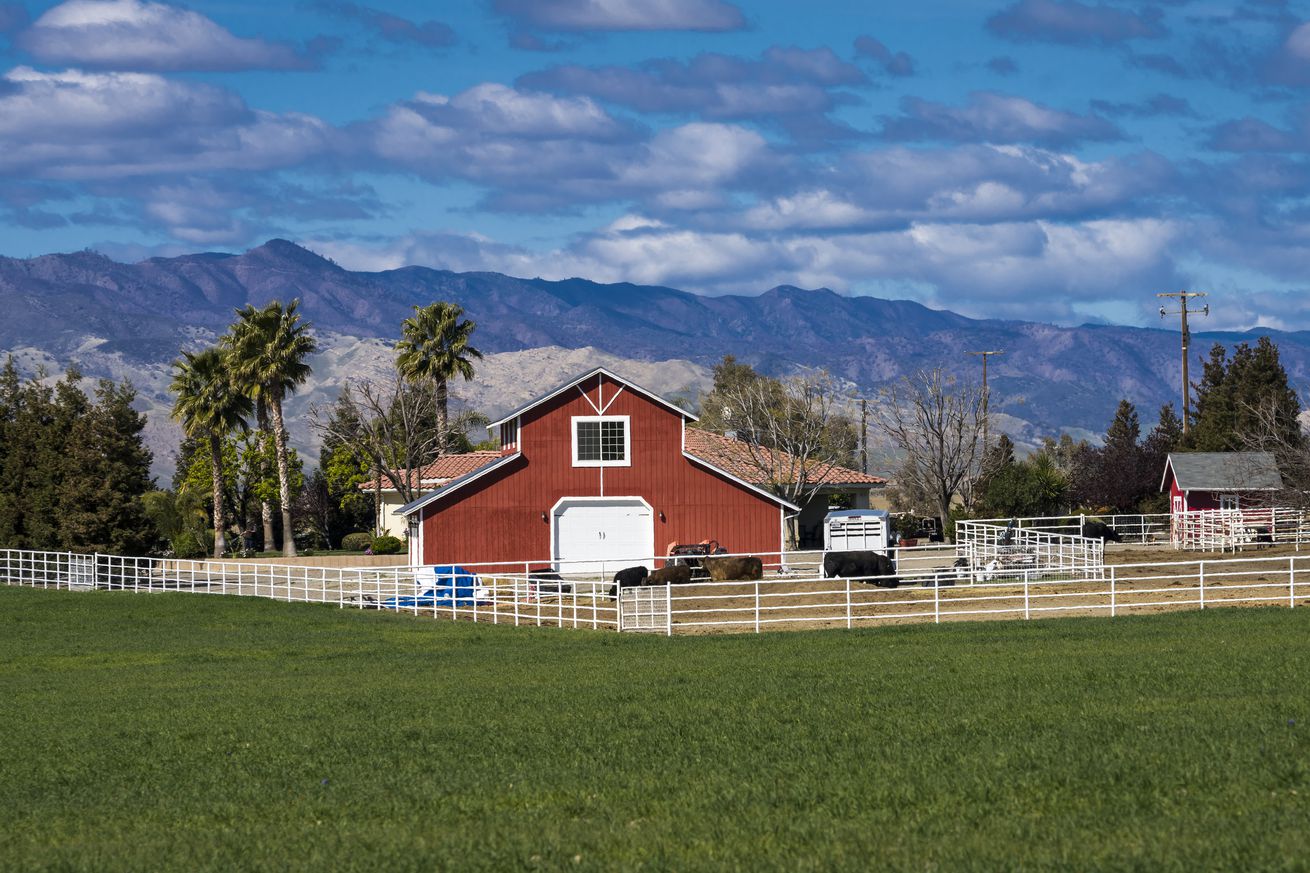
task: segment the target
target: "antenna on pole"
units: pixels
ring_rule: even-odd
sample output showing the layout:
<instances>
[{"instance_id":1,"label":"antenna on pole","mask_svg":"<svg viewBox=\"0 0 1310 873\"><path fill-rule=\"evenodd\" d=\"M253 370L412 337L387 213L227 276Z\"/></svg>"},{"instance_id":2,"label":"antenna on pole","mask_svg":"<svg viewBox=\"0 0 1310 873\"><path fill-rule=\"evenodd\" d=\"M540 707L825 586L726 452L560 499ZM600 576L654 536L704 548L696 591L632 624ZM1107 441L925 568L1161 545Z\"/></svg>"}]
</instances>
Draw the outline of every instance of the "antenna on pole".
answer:
<instances>
[{"instance_id":1,"label":"antenna on pole","mask_svg":"<svg viewBox=\"0 0 1310 873\"><path fill-rule=\"evenodd\" d=\"M1206 292L1180 291L1174 292L1157 293L1157 298L1177 298L1179 302L1179 309L1171 312L1163 304L1159 310L1161 319L1175 313L1181 316L1181 369L1183 413L1182 417L1183 433L1188 434L1190 423L1190 386L1188 372L1189 365L1188 354L1190 342L1190 332L1188 324L1188 314L1197 312L1208 317L1210 309L1208 303L1198 310L1189 308L1189 300L1208 296Z\"/></svg>"},{"instance_id":2,"label":"antenna on pole","mask_svg":"<svg viewBox=\"0 0 1310 873\"><path fill-rule=\"evenodd\" d=\"M988 443L989 405L988 370L988 358L992 356L1004 354L1005 350L990 350L988 351L971 351L967 354L980 356L982 360L982 392L983 414L982 423L983 453L987 451Z\"/></svg>"}]
</instances>

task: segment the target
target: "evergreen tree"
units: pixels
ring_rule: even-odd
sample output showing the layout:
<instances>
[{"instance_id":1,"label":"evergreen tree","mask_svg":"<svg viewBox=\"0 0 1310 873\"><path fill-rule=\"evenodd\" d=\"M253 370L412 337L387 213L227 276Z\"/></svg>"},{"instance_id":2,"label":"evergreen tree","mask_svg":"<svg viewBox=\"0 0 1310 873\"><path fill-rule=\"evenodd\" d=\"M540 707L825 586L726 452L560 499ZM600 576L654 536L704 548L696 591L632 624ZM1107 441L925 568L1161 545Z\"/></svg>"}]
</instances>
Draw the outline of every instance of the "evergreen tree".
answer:
<instances>
[{"instance_id":1,"label":"evergreen tree","mask_svg":"<svg viewBox=\"0 0 1310 873\"><path fill-rule=\"evenodd\" d=\"M1260 337L1253 349L1247 342L1236 346L1230 359L1221 345L1216 344L1204 364L1201 382L1197 386L1197 409L1193 424L1182 446L1188 450L1220 452L1242 450L1255 444L1266 443L1282 445L1294 450L1304 443L1298 419L1300 404L1281 363L1277 347L1268 337Z\"/></svg>"},{"instance_id":2,"label":"evergreen tree","mask_svg":"<svg viewBox=\"0 0 1310 873\"><path fill-rule=\"evenodd\" d=\"M28 456L31 448L31 440L22 431L22 423L25 393L13 359L10 355L0 373L0 547L20 548L25 546L24 501L23 497L25 476L31 469Z\"/></svg>"},{"instance_id":3,"label":"evergreen tree","mask_svg":"<svg viewBox=\"0 0 1310 873\"><path fill-rule=\"evenodd\" d=\"M151 547L157 536L140 500L150 486L150 455L143 442L144 417L130 407L136 395L129 385L100 382L94 403L81 391L81 373L73 366L53 388L43 382L44 372L24 382L11 359L0 372L0 546L42 550L106 551L122 554L142 554Z\"/></svg>"},{"instance_id":4,"label":"evergreen tree","mask_svg":"<svg viewBox=\"0 0 1310 873\"><path fill-rule=\"evenodd\" d=\"M1139 417L1134 405L1124 398L1118 405L1115 416L1108 429L1103 447L1107 453L1114 455L1129 455L1136 451L1140 435L1140 426Z\"/></svg>"},{"instance_id":5,"label":"evergreen tree","mask_svg":"<svg viewBox=\"0 0 1310 873\"><path fill-rule=\"evenodd\" d=\"M65 473L60 484L58 519L61 547L76 551L99 551L123 555L145 555L158 537L141 498L153 486L150 474L151 453L144 445L145 416L131 407L137 393L130 385L101 380L96 390L96 402L74 421L68 434L64 455Z\"/></svg>"},{"instance_id":6,"label":"evergreen tree","mask_svg":"<svg viewBox=\"0 0 1310 873\"><path fill-rule=\"evenodd\" d=\"M1079 477L1075 491L1078 502L1097 511L1134 512L1140 500L1149 493L1152 474L1148 469L1143 448L1140 444L1140 420L1134 405L1125 399L1120 401L1115 416L1107 430L1103 446L1088 453L1088 466Z\"/></svg>"}]
</instances>

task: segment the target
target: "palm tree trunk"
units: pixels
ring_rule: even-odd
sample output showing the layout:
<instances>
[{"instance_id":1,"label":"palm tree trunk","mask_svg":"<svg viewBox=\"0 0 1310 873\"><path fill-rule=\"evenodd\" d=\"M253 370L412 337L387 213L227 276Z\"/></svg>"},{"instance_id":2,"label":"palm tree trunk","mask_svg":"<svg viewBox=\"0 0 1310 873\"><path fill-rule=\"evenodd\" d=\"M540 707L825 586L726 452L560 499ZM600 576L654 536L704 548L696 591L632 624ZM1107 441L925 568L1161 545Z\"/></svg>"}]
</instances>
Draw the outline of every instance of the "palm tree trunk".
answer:
<instances>
[{"instance_id":1,"label":"palm tree trunk","mask_svg":"<svg viewBox=\"0 0 1310 873\"><path fill-rule=\"evenodd\" d=\"M272 418L279 485L279 492L283 529L283 555L289 557L296 556L292 515L287 447L287 438L280 396L273 395L269 404Z\"/></svg>"},{"instance_id":2,"label":"palm tree trunk","mask_svg":"<svg viewBox=\"0 0 1310 873\"><path fill-rule=\"evenodd\" d=\"M273 523L272 502L267 499L261 499L260 504L261 517L263 530L263 549L268 552L274 549L275 541ZM257 406L258 427L261 432L261 466L260 470L261 476L265 476L269 472L265 468L262 460L264 456L263 452L267 444L262 441L271 437L271 432L266 405L261 398Z\"/></svg>"},{"instance_id":3,"label":"palm tree trunk","mask_svg":"<svg viewBox=\"0 0 1310 873\"><path fill-rule=\"evenodd\" d=\"M435 394L438 437L438 454L444 456L447 452L450 440L448 413L448 384L446 379L442 378L436 381Z\"/></svg>"},{"instance_id":4,"label":"palm tree trunk","mask_svg":"<svg viewBox=\"0 0 1310 873\"><path fill-rule=\"evenodd\" d=\"M270 551L274 549L275 543L275 538L273 524L273 518L272 505L269 500L261 500L260 506L263 532L263 550Z\"/></svg>"},{"instance_id":5,"label":"palm tree trunk","mask_svg":"<svg viewBox=\"0 0 1310 873\"><path fill-rule=\"evenodd\" d=\"M211 455L212 494L214 523L214 534L213 558L221 559L226 551L225 530L226 526L222 462L222 445L219 437L215 432L209 435Z\"/></svg>"}]
</instances>

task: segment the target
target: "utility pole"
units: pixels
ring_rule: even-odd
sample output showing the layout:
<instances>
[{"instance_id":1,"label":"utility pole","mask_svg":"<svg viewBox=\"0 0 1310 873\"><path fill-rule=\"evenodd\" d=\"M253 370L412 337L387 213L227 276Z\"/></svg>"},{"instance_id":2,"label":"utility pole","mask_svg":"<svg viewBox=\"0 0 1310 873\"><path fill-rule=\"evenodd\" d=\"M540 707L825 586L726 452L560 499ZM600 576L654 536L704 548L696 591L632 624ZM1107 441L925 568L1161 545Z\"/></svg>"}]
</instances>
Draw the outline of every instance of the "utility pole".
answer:
<instances>
[{"instance_id":1,"label":"utility pole","mask_svg":"<svg viewBox=\"0 0 1310 873\"><path fill-rule=\"evenodd\" d=\"M867 451L867 399L861 397L860 402L861 430L860 454L861 466L861 471L867 474L868 470Z\"/></svg>"},{"instance_id":2,"label":"utility pole","mask_svg":"<svg viewBox=\"0 0 1310 873\"><path fill-rule=\"evenodd\" d=\"M1184 435L1188 433L1190 424L1189 360L1190 331L1188 325L1188 314L1199 310L1189 310L1188 305L1190 299L1206 297L1207 292L1197 292L1182 291L1176 292L1157 293L1157 298L1175 298L1179 300L1180 308L1173 313L1169 312L1164 305L1160 307L1159 312L1162 319L1170 314L1179 314L1181 318L1181 367L1182 389L1182 422ZM1199 312L1208 317L1210 307L1206 303Z\"/></svg>"},{"instance_id":3,"label":"utility pole","mask_svg":"<svg viewBox=\"0 0 1310 873\"><path fill-rule=\"evenodd\" d=\"M988 361L990 356L1005 354L1004 350L986 351L967 352L968 354L980 356L982 360L982 392L983 414L982 427L983 449L984 455L988 446L989 410Z\"/></svg>"}]
</instances>

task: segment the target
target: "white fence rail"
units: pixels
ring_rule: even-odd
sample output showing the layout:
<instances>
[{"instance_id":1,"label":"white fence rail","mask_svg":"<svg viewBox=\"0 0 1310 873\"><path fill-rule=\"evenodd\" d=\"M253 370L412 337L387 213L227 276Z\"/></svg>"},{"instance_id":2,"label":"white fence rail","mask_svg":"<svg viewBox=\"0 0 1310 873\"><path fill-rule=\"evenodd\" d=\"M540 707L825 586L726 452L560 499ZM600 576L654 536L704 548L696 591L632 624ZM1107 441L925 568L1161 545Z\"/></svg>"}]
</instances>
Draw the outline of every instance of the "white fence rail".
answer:
<instances>
[{"instance_id":1,"label":"white fence rail","mask_svg":"<svg viewBox=\"0 0 1310 873\"><path fill-rule=\"evenodd\" d=\"M1230 510L1196 510L1180 513L1086 515L1018 518L976 519L974 523L1004 526L1012 525L1018 529L1072 535L1081 534L1086 522L1099 522L1112 529L1123 543L1161 546L1200 551L1236 551L1245 547L1273 544L1290 544L1299 547L1310 542L1310 515L1305 510L1284 507Z\"/></svg>"},{"instance_id":2,"label":"white fence rail","mask_svg":"<svg viewBox=\"0 0 1310 873\"><path fill-rule=\"evenodd\" d=\"M1172 517L1171 541L1176 548L1203 551L1236 551L1244 547L1279 544L1295 544L1298 548L1304 542L1310 542L1310 520L1302 510L1281 507L1265 508L1199 510L1179 513Z\"/></svg>"},{"instance_id":3,"label":"white fence rail","mask_svg":"<svg viewBox=\"0 0 1310 873\"><path fill-rule=\"evenodd\" d=\"M1100 578L1103 572L1105 546L1101 540L1072 534L1057 533L1035 528L1021 528L1016 524L998 525L987 521L963 520L956 523L958 547L977 581L1042 578L1049 579L1083 580Z\"/></svg>"},{"instance_id":4,"label":"white fence rail","mask_svg":"<svg viewBox=\"0 0 1310 873\"><path fill-rule=\"evenodd\" d=\"M1108 565L1102 578L1073 580L1034 576L969 584L967 567L901 574L894 589L890 578L823 579L813 575L778 576L752 581L706 581L674 586L644 586L626 590L613 597L600 588L506 574L479 574L475 580L451 579L443 597L430 568L330 568L0 550L0 584L73 590L102 589L138 592L180 592L264 597L283 601L333 604L340 608L385 609L419 616L509 624L662 633L746 632L790 628L847 628L888 624L1063 615L1116 615L1240 605L1298 605L1310 597L1310 556L1301 555Z\"/></svg>"},{"instance_id":5,"label":"white fence rail","mask_svg":"<svg viewBox=\"0 0 1310 873\"><path fill-rule=\"evenodd\" d=\"M1007 526L1012 523L1019 529L1041 531L1054 534L1081 535L1085 523L1089 521L1103 523L1118 534L1122 542L1149 545L1155 544L1168 545L1170 541L1170 527L1171 517L1169 513L1150 514L1118 514L976 519L972 521L983 524Z\"/></svg>"}]
</instances>

